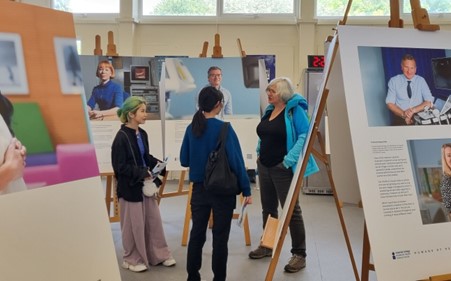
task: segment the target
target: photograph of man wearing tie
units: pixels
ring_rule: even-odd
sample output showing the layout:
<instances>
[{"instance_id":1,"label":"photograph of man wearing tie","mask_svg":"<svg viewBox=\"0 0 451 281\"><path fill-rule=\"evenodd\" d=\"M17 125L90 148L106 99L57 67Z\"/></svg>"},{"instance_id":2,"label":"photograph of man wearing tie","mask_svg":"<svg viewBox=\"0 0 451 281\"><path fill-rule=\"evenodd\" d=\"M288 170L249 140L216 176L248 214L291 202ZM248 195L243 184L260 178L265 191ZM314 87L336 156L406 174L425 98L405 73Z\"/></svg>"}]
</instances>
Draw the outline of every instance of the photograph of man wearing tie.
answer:
<instances>
[{"instance_id":1,"label":"photograph of man wearing tie","mask_svg":"<svg viewBox=\"0 0 451 281\"><path fill-rule=\"evenodd\" d=\"M414 114L424 110L426 106L430 108L433 106L434 98L425 79L422 77L416 74L416 62L414 57L409 54L405 54L401 61L401 69L404 74L399 74L391 78L388 83L388 92L386 98L386 104L388 108L392 113L391 120L392 125L411 125L414 123L413 118Z\"/></svg>"}]
</instances>

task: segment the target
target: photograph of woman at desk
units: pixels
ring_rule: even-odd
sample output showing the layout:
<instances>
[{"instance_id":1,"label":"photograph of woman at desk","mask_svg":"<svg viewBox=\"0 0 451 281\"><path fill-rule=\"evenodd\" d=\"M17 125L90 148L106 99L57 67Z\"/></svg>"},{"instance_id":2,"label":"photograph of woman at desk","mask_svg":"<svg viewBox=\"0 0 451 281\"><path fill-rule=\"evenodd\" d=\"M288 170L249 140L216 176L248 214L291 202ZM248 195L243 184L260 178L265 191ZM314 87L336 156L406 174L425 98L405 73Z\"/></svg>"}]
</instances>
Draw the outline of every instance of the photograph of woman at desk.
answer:
<instances>
[{"instance_id":1,"label":"photograph of woman at desk","mask_svg":"<svg viewBox=\"0 0 451 281\"><path fill-rule=\"evenodd\" d=\"M440 186L442 197L443 204L447 210L449 219L451 220L451 143L447 143L442 145L442 151L441 155L442 165L442 170L443 172L441 181Z\"/></svg>"},{"instance_id":2,"label":"photograph of woman at desk","mask_svg":"<svg viewBox=\"0 0 451 281\"><path fill-rule=\"evenodd\" d=\"M124 95L121 86L115 83L111 79L115 78L115 70L112 64L108 61L100 61L97 68L96 72L96 76L100 79L99 85L95 86L92 91L92 94L87 103L88 108L88 112L90 119L102 119L107 116L115 116L118 109L122 106L124 99ZM95 108L97 104L98 108Z\"/></svg>"}]
</instances>

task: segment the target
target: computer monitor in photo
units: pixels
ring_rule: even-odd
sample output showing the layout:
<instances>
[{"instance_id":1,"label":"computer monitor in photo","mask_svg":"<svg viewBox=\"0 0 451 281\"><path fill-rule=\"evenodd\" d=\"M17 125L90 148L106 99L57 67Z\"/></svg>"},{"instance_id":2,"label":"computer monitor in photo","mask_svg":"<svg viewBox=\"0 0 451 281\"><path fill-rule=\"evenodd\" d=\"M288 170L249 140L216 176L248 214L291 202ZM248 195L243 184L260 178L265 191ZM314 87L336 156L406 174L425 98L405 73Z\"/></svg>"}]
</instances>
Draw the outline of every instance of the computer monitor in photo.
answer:
<instances>
[{"instance_id":1,"label":"computer monitor in photo","mask_svg":"<svg viewBox=\"0 0 451 281\"><path fill-rule=\"evenodd\" d=\"M431 59L433 75L435 87L436 89L440 89L451 90L451 57L442 57L440 58L433 58Z\"/></svg>"},{"instance_id":2,"label":"computer monitor in photo","mask_svg":"<svg viewBox=\"0 0 451 281\"><path fill-rule=\"evenodd\" d=\"M146 84L150 83L150 66L140 65L131 65L130 68L130 84L146 83Z\"/></svg>"}]
</instances>

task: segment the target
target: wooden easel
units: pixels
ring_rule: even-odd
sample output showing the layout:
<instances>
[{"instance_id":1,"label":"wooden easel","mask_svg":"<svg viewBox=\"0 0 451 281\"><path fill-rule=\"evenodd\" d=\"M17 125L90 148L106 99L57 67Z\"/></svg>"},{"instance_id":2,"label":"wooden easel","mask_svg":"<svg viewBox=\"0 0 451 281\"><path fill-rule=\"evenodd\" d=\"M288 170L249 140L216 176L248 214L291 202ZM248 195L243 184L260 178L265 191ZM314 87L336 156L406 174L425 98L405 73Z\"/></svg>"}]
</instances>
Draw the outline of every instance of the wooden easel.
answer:
<instances>
[{"instance_id":1,"label":"wooden easel","mask_svg":"<svg viewBox=\"0 0 451 281\"><path fill-rule=\"evenodd\" d=\"M423 8L421 8L420 0L410 0L411 5L412 15L414 26L416 29L424 31L435 31L440 29L439 25L436 25L430 24L429 17L427 10Z\"/></svg>"},{"instance_id":2,"label":"wooden easel","mask_svg":"<svg viewBox=\"0 0 451 281\"><path fill-rule=\"evenodd\" d=\"M209 43L207 42L209 41L204 41L203 44L202 52L199 55L199 57L201 57L205 58L207 53Z\"/></svg>"},{"instance_id":3,"label":"wooden easel","mask_svg":"<svg viewBox=\"0 0 451 281\"><path fill-rule=\"evenodd\" d=\"M166 185L167 179L169 172L168 170L163 178L162 183L162 184L159 189L158 203L160 203L161 199L164 198L179 196L189 194L189 188L187 189L183 188L185 187L184 183L186 176L186 170L182 170L180 174L180 176L177 190L176 191L168 192L164 192Z\"/></svg>"},{"instance_id":4,"label":"wooden easel","mask_svg":"<svg viewBox=\"0 0 451 281\"><path fill-rule=\"evenodd\" d=\"M116 190L116 183L114 177L114 173L112 172L109 172L105 173L100 173L100 176L106 178L105 202L106 204L107 212L109 219L110 222L119 222L120 220L119 204L117 195ZM111 215L111 203L113 206L113 212Z\"/></svg>"},{"instance_id":5,"label":"wooden easel","mask_svg":"<svg viewBox=\"0 0 451 281\"><path fill-rule=\"evenodd\" d=\"M117 57L120 55L117 53L116 46L114 43L114 35L112 31L109 31L108 34L108 38L107 51L106 56L113 57ZM95 38L95 49L93 50L93 54L96 56L102 56L103 52L101 46L101 37L100 35L96 35Z\"/></svg>"},{"instance_id":6,"label":"wooden easel","mask_svg":"<svg viewBox=\"0 0 451 281\"><path fill-rule=\"evenodd\" d=\"M246 55L245 51L243 51L242 45L240 40L238 37L237 42L237 43L239 51L241 57L246 57Z\"/></svg>"},{"instance_id":7,"label":"wooden easel","mask_svg":"<svg viewBox=\"0 0 451 281\"><path fill-rule=\"evenodd\" d=\"M96 35L95 38L95 44L94 55L97 56L102 56L103 52L101 48L101 37L100 35Z\"/></svg>"},{"instance_id":8,"label":"wooden easel","mask_svg":"<svg viewBox=\"0 0 451 281\"><path fill-rule=\"evenodd\" d=\"M213 47L213 51L212 58L223 58L222 52L222 48L220 44L220 36L217 32L215 35L215 45Z\"/></svg>"},{"instance_id":9,"label":"wooden easel","mask_svg":"<svg viewBox=\"0 0 451 281\"><path fill-rule=\"evenodd\" d=\"M279 240L276 244L271 262L266 276L265 281L271 281L279 258L284 238L287 232L290 219L292 215L295 203L299 195L299 191L302 185L302 179L307 163L309 156L311 153L325 164L328 170L328 175L334 197L337 210L340 220L352 265L353 266L354 276L356 281L368 281L369 275L369 270L375 270L374 265L370 263L370 247L366 225L364 223L364 231L362 257L362 278L360 279L357 269L352 249L341 210L341 203L338 199L328 160L324 153L314 150L313 145L316 136L321 143L322 138L318 129L322 115L324 111L328 93L328 89L324 88L319 105L317 115L314 121L314 128L309 141L303 160L299 177L297 180L293 196L291 199L286 218L284 222ZM399 16L399 0L391 0L392 17L388 26L398 27L402 27L403 23ZM330 61L329 73L325 73L325 80L324 85L327 85L327 81L337 52L338 40L334 47ZM428 22L422 22L422 25L415 24L415 27L421 30L438 30L429 26L428 18L423 16L422 19ZM351 6L353 0L348 0L348 4L346 10L343 20L338 23L345 26ZM417 9L412 8L412 15L418 15L418 6ZM411 2L417 2L419 6L419 0L411 0ZM424 10L420 12L424 15ZM446 279L436 279L439 280L448 280Z\"/></svg>"},{"instance_id":10,"label":"wooden easel","mask_svg":"<svg viewBox=\"0 0 451 281\"><path fill-rule=\"evenodd\" d=\"M389 27L398 28L403 28L403 21L400 17L399 0L390 0L390 19L388 25Z\"/></svg>"},{"instance_id":11,"label":"wooden easel","mask_svg":"<svg viewBox=\"0 0 451 281\"><path fill-rule=\"evenodd\" d=\"M302 187L302 181L309 157L311 153L326 165L328 175L337 211L340 221L354 273L355 280L360 281L358 272L353 253L352 248L344 219L341 209L341 203L338 198L334 183L331 169L328 158L325 152L325 146L323 142L319 128L323 113L325 112L327 97L329 92L328 88L324 88L318 105L317 114L314 120L313 130L310 137L303 160L300 173L298 177L293 195L289 203L289 206L286 218L282 226L282 230L278 241L277 241L275 249L273 249L273 256L266 276L265 281L272 281L284 240L294 208L296 201L299 196L300 190ZM330 63L326 73L324 73L324 85L326 86L329 78L333 63L338 50L338 41L334 46L330 59ZM353 0L349 0L343 20L338 23L343 26L346 23L347 17ZM314 149L313 145L315 140L317 136L321 147L321 152ZM331 40L333 37L329 37Z\"/></svg>"},{"instance_id":12,"label":"wooden easel","mask_svg":"<svg viewBox=\"0 0 451 281\"><path fill-rule=\"evenodd\" d=\"M451 279L451 274L444 274L446 275L441 275L431 276L427 279L419 280L420 281L450 281Z\"/></svg>"},{"instance_id":13,"label":"wooden easel","mask_svg":"<svg viewBox=\"0 0 451 281\"><path fill-rule=\"evenodd\" d=\"M220 34L216 33L215 36L215 45L214 43L213 49L212 58L223 58L222 49L222 48L220 44ZM209 44L208 41L204 41L203 44L202 52L199 55L199 57L203 57L203 58L207 56L207 52Z\"/></svg>"},{"instance_id":14,"label":"wooden easel","mask_svg":"<svg viewBox=\"0 0 451 281\"><path fill-rule=\"evenodd\" d=\"M115 57L119 56L119 55L116 50L116 45L114 43L114 35L112 31L109 31L108 34L108 38L107 51L106 55L109 56L115 56Z\"/></svg>"}]
</instances>

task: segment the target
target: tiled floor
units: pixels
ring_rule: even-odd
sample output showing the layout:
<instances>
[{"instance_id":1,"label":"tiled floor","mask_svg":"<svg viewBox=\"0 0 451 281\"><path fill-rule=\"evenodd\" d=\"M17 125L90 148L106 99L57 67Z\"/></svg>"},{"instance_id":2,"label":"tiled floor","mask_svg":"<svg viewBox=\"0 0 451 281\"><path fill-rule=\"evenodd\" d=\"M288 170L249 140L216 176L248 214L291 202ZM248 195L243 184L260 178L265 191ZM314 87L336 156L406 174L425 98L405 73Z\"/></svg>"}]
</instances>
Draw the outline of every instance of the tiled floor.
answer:
<instances>
[{"instance_id":1,"label":"tiled floor","mask_svg":"<svg viewBox=\"0 0 451 281\"><path fill-rule=\"evenodd\" d=\"M277 281L301 280L306 281L349 281L356 280L348 252L333 196L327 195L309 195L301 194L300 201L306 226L307 238L307 264L306 268L297 273L284 273L283 268L291 255L290 250L291 240L288 234L284 241L282 251L275 270L272 280ZM160 205L167 241L177 262L175 267L167 268L163 266L155 266L142 273L134 273L121 268L121 276L123 281L157 280L166 281L181 281L186 280L186 248L181 243L187 196L163 198ZM235 281L242 280L251 281L267 280L270 257L262 260L252 260L248 258L248 252L258 246L261 230L261 213L259 192L254 186L253 191L254 204L249 207L249 222L252 245L246 247L243 229L239 227L233 221L229 244L228 273L228 280ZM357 268L360 275L362 248L363 226L363 211L356 206L345 204L342 209ZM209 232L204 248L202 273L202 279L213 280L211 269L211 232ZM119 223L111 223L114 239L118 261L118 263L122 263L122 249ZM370 281L377 280L374 272L370 272ZM165 190L170 190L170 184Z\"/></svg>"}]
</instances>

